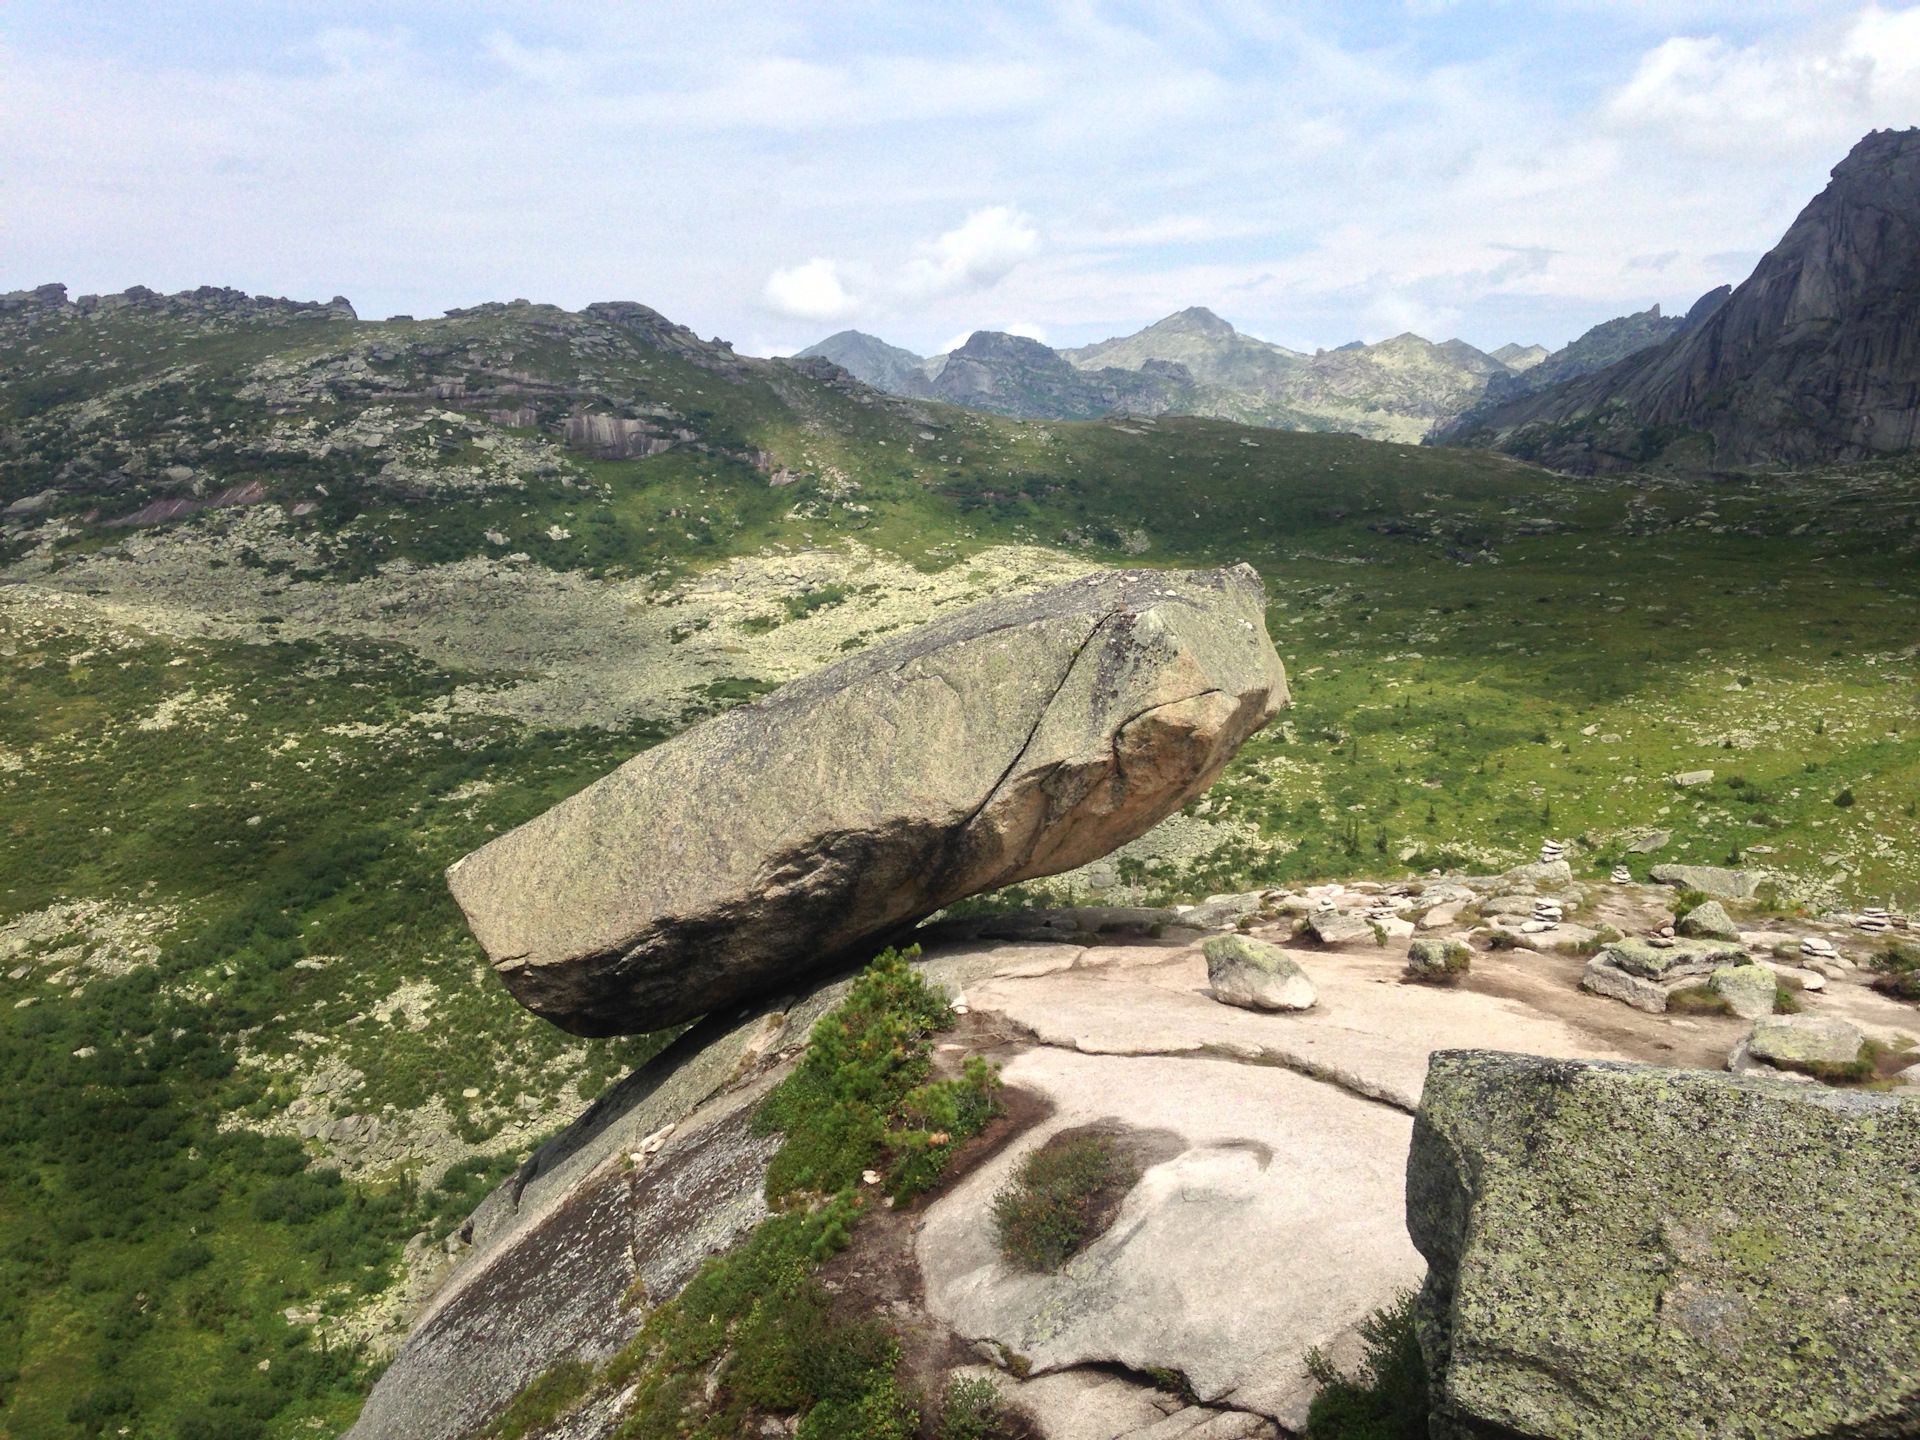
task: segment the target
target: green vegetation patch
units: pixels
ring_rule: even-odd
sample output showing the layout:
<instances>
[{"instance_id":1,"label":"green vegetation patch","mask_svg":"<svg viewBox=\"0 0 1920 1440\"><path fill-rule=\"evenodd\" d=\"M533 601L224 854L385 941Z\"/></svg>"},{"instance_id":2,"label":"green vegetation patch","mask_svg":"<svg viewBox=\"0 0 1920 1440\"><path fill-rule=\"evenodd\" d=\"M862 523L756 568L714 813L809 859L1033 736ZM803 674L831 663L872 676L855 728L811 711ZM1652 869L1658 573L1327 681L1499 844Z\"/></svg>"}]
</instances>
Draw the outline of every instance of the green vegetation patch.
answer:
<instances>
[{"instance_id":1,"label":"green vegetation patch","mask_svg":"<svg viewBox=\"0 0 1920 1440\"><path fill-rule=\"evenodd\" d=\"M1309 1352L1306 1363L1310 1376L1322 1387L1310 1405L1306 1431L1307 1440L1426 1440L1428 1433L1428 1379L1415 1328L1415 1295L1410 1292L1363 1320L1359 1329L1365 1349L1360 1368L1354 1376L1343 1375L1318 1349Z\"/></svg>"},{"instance_id":2,"label":"green vegetation patch","mask_svg":"<svg viewBox=\"0 0 1920 1440\"><path fill-rule=\"evenodd\" d=\"M941 1433L962 1440L1000 1436L1001 1415L975 1388L931 1407L899 1379L900 1345L879 1320L844 1316L813 1271L849 1243L872 1192L861 1188L863 1170L883 1168L889 1203L903 1202L933 1184L950 1153L992 1117L999 1080L977 1057L953 1080L930 1080L930 1037L955 1020L947 1000L910 969L911 956L890 949L874 959L856 980L846 1000L816 1023L800 1066L762 1103L757 1126L786 1137L770 1166L766 1192L777 1209L740 1244L707 1262L679 1297L652 1310L634 1341L591 1377L550 1372L515 1400L489 1432L513 1440L519 1414L550 1418L585 1395L635 1387L635 1396L617 1434L626 1440L745 1440L767 1413L797 1415L800 1440L909 1440L920 1433L923 1411L945 1415Z\"/></svg>"},{"instance_id":3,"label":"green vegetation patch","mask_svg":"<svg viewBox=\"0 0 1920 1440\"><path fill-rule=\"evenodd\" d=\"M890 948L869 964L844 1004L815 1025L802 1063L764 1102L755 1122L761 1133L782 1133L786 1140L770 1167L765 1189L772 1202L799 1193L837 1193L857 1186L865 1169L882 1168L888 1197L900 1204L929 1188L955 1149L984 1126L995 1111L998 1077L986 1061L974 1056L957 1079L930 1081L929 1036L952 1025L955 1016L945 998L911 970L907 959L918 954L917 946L902 955Z\"/></svg>"},{"instance_id":4,"label":"green vegetation patch","mask_svg":"<svg viewBox=\"0 0 1920 1440\"><path fill-rule=\"evenodd\" d=\"M1110 1225L1122 1199L1139 1178L1138 1165L1113 1136L1095 1132L1064 1132L1027 1155L1008 1185L993 1200L994 1219L1003 1255L1022 1268L1043 1272L1056 1270Z\"/></svg>"}]
</instances>

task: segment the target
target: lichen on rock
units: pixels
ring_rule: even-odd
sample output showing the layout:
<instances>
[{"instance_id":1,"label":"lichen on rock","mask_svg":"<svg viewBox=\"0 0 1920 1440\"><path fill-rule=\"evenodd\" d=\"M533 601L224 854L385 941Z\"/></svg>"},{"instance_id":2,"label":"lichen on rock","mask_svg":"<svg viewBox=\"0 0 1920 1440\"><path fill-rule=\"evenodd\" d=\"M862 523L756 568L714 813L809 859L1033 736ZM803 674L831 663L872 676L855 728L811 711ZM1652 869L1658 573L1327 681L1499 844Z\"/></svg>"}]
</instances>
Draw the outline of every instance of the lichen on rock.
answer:
<instances>
[{"instance_id":1,"label":"lichen on rock","mask_svg":"<svg viewBox=\"0 0 1920 1440\"><path fill-rule=\"evenodd\" d=\"M1434 1437L1513 1435L1611 1440L1743 1435L1767 1440L1914 1433L1920 1409L1913 1337L1920 1332L1920 1199L1912 1163L1920 1144L1920 1106L1900 1098L1766 1079L1611 1062L1567 1061L1486 1051L1440 1051L1433 1054L1407 1166L1407 1224L1430 1269L1420 1302L1420 1339L1434 1382Z\"/></svg>"}]
</instances>

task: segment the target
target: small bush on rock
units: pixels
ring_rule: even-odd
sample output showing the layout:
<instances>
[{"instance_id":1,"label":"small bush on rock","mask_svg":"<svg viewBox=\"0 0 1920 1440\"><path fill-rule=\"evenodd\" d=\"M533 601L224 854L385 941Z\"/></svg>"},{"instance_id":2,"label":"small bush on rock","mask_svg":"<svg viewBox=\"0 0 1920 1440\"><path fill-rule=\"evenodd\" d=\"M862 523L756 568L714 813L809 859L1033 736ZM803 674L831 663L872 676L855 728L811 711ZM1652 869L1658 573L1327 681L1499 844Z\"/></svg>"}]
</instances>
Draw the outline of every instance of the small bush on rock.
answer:
<instances>
[{"instance_id":1,"label":"small bush on rock","mask_svg":"<svg viewBox=\"0 0 1920 1440\"><path fill-rule=\"evenodd\" d=\"M1377 1311L1360 1324L1365 1353L1359 1372L1353 1377L1344 1376L1316 1348L1307 1355L1308 1374L1322 1387L1311 1403L1305 1433L1308 1440L1426 1440L1428 1432L1428 1381L1415 1330L1413 1292L1407 1292L1394 1304Z\"/></svg>"},{"instance_id":2,"label":"small bush on rock","mask_svg":"<svg viewBox=\"0 0 1920 1440\"><path fill-rule=\"evenodd\" d=\"M858 1185L863 1171L885 1161L888 1193L898 1204L930 1187L954 1149L986 1124L996 1110L997 1075L987 1062L974 1057L957 1080L929 1081L929 1035L952 1025L954 1017L946 999L913 972L907 961L918 949L900 954L889 948L861 974L846 1002L815 1025L801 1066L765 1099L754 1123L760 1133L782 1133L787 1139L769 1169L765 1190L770 1200L801 1192L833 1193Z\"/></svg>"},{"instance_id":3,"label":"small bush on rock","mask_svg":"<svg viewBox=\"0 0 1920 1440\"><path fill-rule=\"evenodd\" d=\"M482 1440L516 1440L547 1427L572 1408L589 1391L593 1378L592 1367L570 1358L559 1363L532 1381L482 1433Z\"/></svg>"},{"instance_id":4,"label":"small bush on rock","mask_svg":"<svg viewBox=\"0 0 1920 1440\"><path fill-rule=\"evenodd\" d=\"M955 1377L949 1380L943 1396L938 1434L941 1440L1000 1440L1010 1432L1010 1417L1006 1412L997 1386L987 1377Z\"/></svg>"},{"instance_id":5,"label":"small bush on rock","mask_svg":"<svg viewBox=\"0 0 1920 1440\"><path fill-rule=\"evenodd\" d=\"M1027 1156L1010 1184L994 1198L994 1216L1003 1254L1015 1264L1033 1271L1054 1271L1106 1227L1124 1195L1138 1179L1138 1168L1111 1136L1094 1133L1058 1136Z\"/></svg>"}]
</instances>

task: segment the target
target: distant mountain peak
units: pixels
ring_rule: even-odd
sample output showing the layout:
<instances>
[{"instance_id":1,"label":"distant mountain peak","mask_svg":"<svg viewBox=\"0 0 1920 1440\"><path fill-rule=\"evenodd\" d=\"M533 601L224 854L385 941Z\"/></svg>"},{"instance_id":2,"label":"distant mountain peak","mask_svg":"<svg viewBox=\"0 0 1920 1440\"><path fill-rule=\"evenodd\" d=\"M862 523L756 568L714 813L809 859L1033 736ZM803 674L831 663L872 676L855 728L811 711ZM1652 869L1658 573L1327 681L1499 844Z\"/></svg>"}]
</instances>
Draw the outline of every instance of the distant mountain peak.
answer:
<instances>
[{"instance_id":1,"label":"distant mountain peak","mask_svg":"<svg viewBox=\"0 0 1920 1440\"><path fill-rule=\"evenodd\" d=\"M1236 328L1204 306L1193 306L1178 312L1148 327L1148 331L1177 332L1222 338L1238 335Z\"/></svg>"},{"instance_id":2,"label":"distant mountain peak","mask_svg":"<svg viewBox=\"0 0 1920 1440\"><path fill-rule=\"evenodd\" d=\"M1869 132L1833 169L1830 184L1811 200L1739 287L1702 296L1683 320L1656 320L1673 331L1666 339L1595 372L1474 413L1454 433L1468 443L1495 444L1564 469L1593 472L1633 467L1654 459L1647 436L1668 444L1691 432L1694 447L1710 436L1712 464L1741 466L1858 460L1920 446L1920 365L1911 340L1920 329L1920 129Z\"/></svg>"}]
</instances>

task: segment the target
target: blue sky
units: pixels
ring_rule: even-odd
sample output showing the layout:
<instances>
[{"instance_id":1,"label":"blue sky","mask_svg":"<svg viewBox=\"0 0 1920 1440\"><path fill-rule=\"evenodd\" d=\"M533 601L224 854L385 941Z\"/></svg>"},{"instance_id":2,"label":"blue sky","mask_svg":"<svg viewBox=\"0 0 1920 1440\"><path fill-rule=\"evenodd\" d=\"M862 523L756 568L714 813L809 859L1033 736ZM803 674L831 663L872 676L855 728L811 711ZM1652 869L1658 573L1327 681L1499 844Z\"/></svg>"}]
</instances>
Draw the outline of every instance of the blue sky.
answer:
<instances>
[{"instance_id":1,"label":"blue sky","mask_svg":"<svg viewBox=\"0 0 1920 1440\"><path fill-rule=\"evenodd\" d=\"M734 4L53 4L16 0L0 12L0 290L62 280L75 292L213 283L314 299L344 293L370 318L522 296L574 307L596 299L637 299L754 353L784 352L851 325L927 353L978 327L1017 329L1065 346L1126 332L1190 304L1206 305L1249 332L1303 350L1400 333L1559 345L1596 321L1657 302L1672 311L1715 284L1740 280L1865 130L1920 123L1920 6L1704 0L1396 0L1392 3Z\"/></svg>"}]
</instances>

